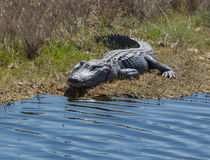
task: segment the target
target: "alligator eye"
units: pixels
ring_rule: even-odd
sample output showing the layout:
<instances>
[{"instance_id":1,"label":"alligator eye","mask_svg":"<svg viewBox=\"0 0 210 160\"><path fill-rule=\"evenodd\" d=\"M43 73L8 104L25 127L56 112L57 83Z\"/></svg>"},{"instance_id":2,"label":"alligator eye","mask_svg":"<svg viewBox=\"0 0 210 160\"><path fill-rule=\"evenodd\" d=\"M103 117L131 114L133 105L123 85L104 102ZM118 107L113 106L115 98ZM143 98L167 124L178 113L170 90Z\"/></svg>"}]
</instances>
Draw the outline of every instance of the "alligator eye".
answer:
<instances>
[{"instance_id":1,"label":"alligator eye","mask_svg":"<svg viewBox=\"0 0 210 160\"><path fill-rule=\"evenodd\" d=\"M87 62L86 64L82 66L85 68L88 68L89 66L89 64Z\"/></svg>"},{"instance_id":2,"label":"alligator eye","mask_svg":"<svg viewBox=\"0 0 210 160\"><path fill-rule=\"evenodd\" d=\"M92 70L94 70L102 67L104 66L93 66L89 69Z\"/></svg>"},{"instance_id":3,"label":"alligator eye","mask_svg":"<svg viewBox=\"0 0 210 160\"><path fill-rule=\"evenodd\" d=\"M91 70L95 70L97 67L98 66L93 66L92 65Z\"/></svg>"}]
</instances>

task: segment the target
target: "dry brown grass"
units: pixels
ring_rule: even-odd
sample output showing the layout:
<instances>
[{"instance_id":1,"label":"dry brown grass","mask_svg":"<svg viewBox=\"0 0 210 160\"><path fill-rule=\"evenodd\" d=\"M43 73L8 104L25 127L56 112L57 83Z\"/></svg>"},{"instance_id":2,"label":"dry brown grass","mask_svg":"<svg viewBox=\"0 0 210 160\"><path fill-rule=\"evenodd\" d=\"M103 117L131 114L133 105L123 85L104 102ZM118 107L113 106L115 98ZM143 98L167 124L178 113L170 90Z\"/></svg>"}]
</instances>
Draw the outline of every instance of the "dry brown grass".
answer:
<instances>
[{"instance_id":1,"label":"dry brown grass","mask_svg":"<svg viewBox=\"0 0 210 160\"><path fill-rule=\"evenodd\" d=\"M65 90L66 84L66 77L64 77L62 73L49 73L51 74L45 77L39 77L41 76L37 73L38 68L33 66L35 64L31 63L31 66L26 67L29 69L23 71L26 73L21 73L22 71L18 70L18 68L14 69L16 68L7 69L6 72L8 73L3 73L3 77L0 77L1 78L0 89L0 103L4 103L22 99L27 99L32 97L38 95L42 94L63 95ZM15 70L16 74L15 72L11 70Z\"/></svg>"}]
</instances>

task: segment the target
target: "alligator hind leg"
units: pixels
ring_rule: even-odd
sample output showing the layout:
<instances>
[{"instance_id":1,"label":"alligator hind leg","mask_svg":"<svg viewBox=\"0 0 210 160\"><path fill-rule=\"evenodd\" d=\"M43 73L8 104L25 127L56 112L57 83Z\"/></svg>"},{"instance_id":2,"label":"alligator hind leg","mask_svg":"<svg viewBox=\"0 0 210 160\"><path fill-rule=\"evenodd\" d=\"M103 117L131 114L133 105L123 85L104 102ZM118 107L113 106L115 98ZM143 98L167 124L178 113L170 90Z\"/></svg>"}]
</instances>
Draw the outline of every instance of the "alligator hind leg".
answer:
<instances>
[{"instance_id":1,"label":"alligator hind leg","mask_svg":"<svg viewBox=\"0 0 210 160\"><path fill-rule=\"evenodd\" d=\"M78 63L68 71L64 73L67 74L71 73L80 68L85 64L88 62L86 61L81 61Z\"/></svg>"},{"instance_id":2,"label":"alligator hind leg","mask_svg":"<svg viewBox=\"0 0 210 160\"><path fill-rule=\"evenodd\" d=\"M148 63L151 68L157 69L162 72L162 76L170 78L174 78L175 76L175 74L173 70L169 67L168 66L161 63L152 58L152 57L148 55L144 57L146 58L145 59Z\"/></svg>"}]
</instances>

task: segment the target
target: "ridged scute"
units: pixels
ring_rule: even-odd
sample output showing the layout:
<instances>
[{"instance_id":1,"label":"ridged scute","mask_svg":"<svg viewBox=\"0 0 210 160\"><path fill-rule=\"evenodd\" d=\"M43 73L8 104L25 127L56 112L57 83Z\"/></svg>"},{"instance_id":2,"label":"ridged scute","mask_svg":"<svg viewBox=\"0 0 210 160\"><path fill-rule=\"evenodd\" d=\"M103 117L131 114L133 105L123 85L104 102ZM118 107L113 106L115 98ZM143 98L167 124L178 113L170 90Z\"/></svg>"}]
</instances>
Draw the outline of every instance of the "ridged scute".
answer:
<instances>
[{"instance_id":1,"label":"ridged scute","mask_svg":"<svg viewBox=\"0 0 210 160\"><path fill-rule=\"evenodd\" d=\"M133 48L137 48L141 47L139 43L136 40L129 37L125 35L113 34L108 34L105 36L101 36L96 38L96 42L103 42L103 44L107 47L111 49L122 49Z\"/></svg>"},{"instance_id":2,"label":"ridged scute","mask_svg":"<svg viewBox=\"0 0 210 160\"><path fill-rule=\"evenodd\" d=\"M150 44L139 39L135 38L130 38L130 37L126 35L112 34L108 34L105 36L101 36L96 38L96 42L103 42L103 44L107 47L111 49L122 49L135 48L139 48L147 50L152 50L152 48Z\"/></svg>"},{"instance_id":3,"label":"ridged scute","mask_svg":"<svg viewBox=\"0 0 210 160\"><path fill-rule=\"evenodd\" d=\"M135 38L129 38L131 39L139 44L139 48L140 48L144 50L151 50L152 52L152 48L150 44L149 43L139 39Z\"/></svg>"},{"instance_id":4,"label":"ridged scute","mask_svg":"<svg viewBox=\"0 0 210 160\"><path fill-rule=\"evenodd\" d=\"M142 54L146 54L152 56L154 59L154 53L153 55L152 47L148 43L143 41L139 39L133 38L127 37L129 36L114 34L109 34L105 36L102 36L100 40L101 41L109 48L115 48L105 54L101 59L107 62L114 61L120 61L129 59L129 57L134 57L139 56ZM109 43L109 47L108 45Z\"/></svg>"}]
</instances>

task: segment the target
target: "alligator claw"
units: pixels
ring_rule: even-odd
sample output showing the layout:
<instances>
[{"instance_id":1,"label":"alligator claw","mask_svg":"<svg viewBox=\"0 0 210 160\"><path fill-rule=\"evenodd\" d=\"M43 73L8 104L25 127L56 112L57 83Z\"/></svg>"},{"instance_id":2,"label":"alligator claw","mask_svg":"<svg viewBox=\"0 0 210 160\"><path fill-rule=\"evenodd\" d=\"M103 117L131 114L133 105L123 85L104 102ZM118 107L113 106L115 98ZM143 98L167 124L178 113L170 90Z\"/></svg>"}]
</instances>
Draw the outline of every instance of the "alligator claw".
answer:
<instances>
[{"instance_id":1,"label":"alligator claw","mask_svg":"<svg viewBox=\"0 0 210 160\"><path fill-rule=\"evenodd\" d=\"M168 78L175 78L175 75L173 71L166 71L164 72L163 72L162 76Z\"/></svg>"}]
</instances>

